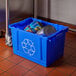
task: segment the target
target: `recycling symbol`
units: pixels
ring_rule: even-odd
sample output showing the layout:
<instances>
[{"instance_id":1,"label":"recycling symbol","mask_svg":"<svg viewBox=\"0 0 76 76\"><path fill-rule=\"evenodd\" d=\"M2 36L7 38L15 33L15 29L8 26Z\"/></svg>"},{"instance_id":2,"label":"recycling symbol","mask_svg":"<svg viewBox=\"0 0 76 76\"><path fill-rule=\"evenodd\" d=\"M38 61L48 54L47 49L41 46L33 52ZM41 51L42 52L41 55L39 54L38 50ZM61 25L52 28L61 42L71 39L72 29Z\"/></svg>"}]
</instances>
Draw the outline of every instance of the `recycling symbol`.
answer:
<instances>
[{"instance_id":1,"label":"recycling symbol","mask_svg":"<svg viewBox=\"0 0 76 76\"><path fill-rule=\"evenodd\" d=\"M35 52L35 48L33 42L32 41L28 39L24 39L22 43L22 45L23 51L27 54L31 56L33 56Z\"/></svg>"}]
</instances>

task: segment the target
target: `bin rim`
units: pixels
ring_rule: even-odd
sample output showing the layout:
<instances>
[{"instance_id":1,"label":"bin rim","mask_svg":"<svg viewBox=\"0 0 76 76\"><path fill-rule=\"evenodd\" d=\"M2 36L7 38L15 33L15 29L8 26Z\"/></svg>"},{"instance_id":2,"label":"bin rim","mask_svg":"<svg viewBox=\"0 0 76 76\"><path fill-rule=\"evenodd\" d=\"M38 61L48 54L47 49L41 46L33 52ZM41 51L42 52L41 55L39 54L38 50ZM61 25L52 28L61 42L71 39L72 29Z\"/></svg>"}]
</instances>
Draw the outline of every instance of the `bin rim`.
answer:
<instances>
[{"instance_id":1,"label":"bin rim","mask_svg":"<svg viewBox=\"0 0 76 76\"><path fill-rule=\"evenodd\" d=\"M68 32L69 28L68 30L69 27L68 26L60 25L61 26L65 27L64 28L58 31L57 31L51 35L47 36L39 35L35 33L32 33L32 34L36 35L35 34L39 36L47 38L51 38L62 32L62 31L67 32ZM38 19L31 17L29 17L25 19L15 23L9 24L9 28L12 29L12 28L26 32L28 31L25 31L14 27L11 26L14 25L23 21L25 21L29 19L40 21L42 21L46 23L49 23L51 26L51 22L43 21L45 20ZM28 32L29 33L31 34L31 32ZM53 24L55 24L54 22ZM58 25L58 24L57 23L57 25Z\"/></svg>"}]
</instances>

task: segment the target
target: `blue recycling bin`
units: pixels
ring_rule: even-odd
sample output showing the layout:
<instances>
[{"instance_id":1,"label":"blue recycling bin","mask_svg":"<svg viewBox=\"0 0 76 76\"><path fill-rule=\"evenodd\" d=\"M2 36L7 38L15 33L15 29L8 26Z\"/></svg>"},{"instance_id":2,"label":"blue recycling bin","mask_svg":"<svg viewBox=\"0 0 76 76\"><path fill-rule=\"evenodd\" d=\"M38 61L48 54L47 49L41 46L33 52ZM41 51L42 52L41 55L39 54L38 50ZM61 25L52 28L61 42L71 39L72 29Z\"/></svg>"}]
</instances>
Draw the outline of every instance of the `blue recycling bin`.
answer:
<instances>
[{"instance_id":1,"label":"blue recycling bin","mask_svg":"<svg viewBox=\"0 0 76 76\"><path fill-rule=\"evenodd\" d=\"M39 64L45 67L47 67L57 60L64 55L64 49L65 37L67 30L68 32L68 27L61 25L56 24L45 21L39 19L33 18L30 17L30 18L25 19L19 22L9 25L9 27L11 30L12 37L13 49L14 54L18 55L27 59L34 62ZM34 21L34 20L39 22L43 24L44 26L49 25L51 25L56 28L57 32L49 36L45 37L41 35L39 35L29 32L24 31L24 27L28 25L33 21Z\"/></svg>"}]
</instances>

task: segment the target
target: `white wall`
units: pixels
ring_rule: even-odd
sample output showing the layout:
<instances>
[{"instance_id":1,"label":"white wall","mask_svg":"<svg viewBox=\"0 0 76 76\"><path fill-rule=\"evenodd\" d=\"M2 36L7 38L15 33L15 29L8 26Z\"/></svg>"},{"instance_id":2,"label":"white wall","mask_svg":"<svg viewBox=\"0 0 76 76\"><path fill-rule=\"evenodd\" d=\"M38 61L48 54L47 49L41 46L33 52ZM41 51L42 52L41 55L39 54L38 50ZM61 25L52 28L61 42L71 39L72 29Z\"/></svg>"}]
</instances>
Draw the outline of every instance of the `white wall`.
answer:
<instances>
[{"instance_id":1,"label":"white wall","mask_svg":"<svg viewBox=\"0 0 76 76\"><path fill-rule=\"evenodd\" d=\"M47 17L47 0L38 0L38 16Z\"/></svg>"},{"instance_id":2,"label":"white wall","mask_svg":"<svg viewBox=\"0 0 76 76\"><path fill-rule=\"evenodd\" d=\"M33 7L33 0L9 0L10 2L10 9L13 10L20 10L18 11L23 12L32 13ZM13 5L14 5L14 6L13 7Z\"/></svg>"},{"instance_id":3,"label":"white wall","mask_svg":"<svg viewBox=\"0 0 76 76\"><path fill-rule=\"evenodd\" d=\"M4 9L5 7L5 0L0 0L0 9Z\"/></svg>"},{"instance_id":4,"label":"white wall","mask_svg":"<svg viewBox=\"0 0 76 76\"><path fill-rule=\"evenodd\" d=\"M21 12L23 12L32 13L33 7L33 0L9 0L10 8L10 10L14 10L13 11L17 10ZM0 9L5 9L5 0L0 0Z\"/></svg>"},{"instance_id":5,"label":"white wall","mask_svg":"<svg viewBox=\"0 0 76 76\"><path fill-rule=\"evenodd\" d=\"M61 21L69 23L76 24L76 0L51 0L51 10L50 8L51 13L51 17L50 18ZM23 12L34 13L32 12L33 10L33 0L9 0L10 2L10 9L13 10L20 10L18 11ZM38 0L38 16L47 17L47 0ZM5 7L5 0L0 0L0 9L6 8Z\"/></svg>"},{"instance_id":6,"label":"white wall","mask_svg":"<svg viewBox=\"0 0 76 76\"><path fill-rule=\"evenodd\" d=\"M52 5L51 10L51 15L52 19L55 19L61 21L70 23L75 24L76 24L76 0L52 0L52 2L51 7Z\"/></svg>"},{"instance_id":7,"label":"white wall","mask_svg":"<svg viewBox=\"0 0 76 76\"><path fill-rule=\"evenodd\" d=\"M59 21L67 22L68 23L76 24L76 0L51 0L51 9L50 10L51 11L51 17L50 18L55 20L59 20ZM42 1L41 0L38 0L41 1L41 4L40 7L43 7L38 9L43 9L43 11L41 13L38 13L38 15L43 17L47 17L46 14L43 13L46 12L46 8L48 8L46 7L46 3L45 2L46 0L42 0ZM45 6L44 3L45 3ZM43 2L42 1L43 1Z\"/></svg>"}]
</instances>

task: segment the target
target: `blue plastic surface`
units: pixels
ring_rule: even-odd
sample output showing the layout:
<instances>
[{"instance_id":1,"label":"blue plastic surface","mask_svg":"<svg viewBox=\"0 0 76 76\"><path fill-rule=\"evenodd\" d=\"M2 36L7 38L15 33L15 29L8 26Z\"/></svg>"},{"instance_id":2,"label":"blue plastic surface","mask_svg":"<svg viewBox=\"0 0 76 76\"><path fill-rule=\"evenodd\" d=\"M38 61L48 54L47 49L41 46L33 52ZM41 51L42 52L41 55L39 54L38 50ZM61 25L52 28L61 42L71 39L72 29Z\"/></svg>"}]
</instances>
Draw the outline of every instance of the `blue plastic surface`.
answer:
<instances>
[{"instance_id":1,"label":"blue plastic surface","mask_svg":"<svg viewBox=\"0 0 76 76\"><path fill-rule=\"evenodd\" d=\"M11 30L12 36L13 50L14 54L18 55L32 61L41 65L47 67L51 64L57 60L62 56L63 56L64 52L64 48L65 38L66 32L68 31L68 27L61 25L56 24L47 22L45 21L33 18L28 18L26 19L21 21L13 24L9 25L9 27ZM41 22L44 26L49 25L51 25L55 27L57 31L57 32L47 37L43 37L42 35L32 34L34 33L27 32L23 30L25 26L30 24L33 20Z\"/></svg>"}]
</instances>

